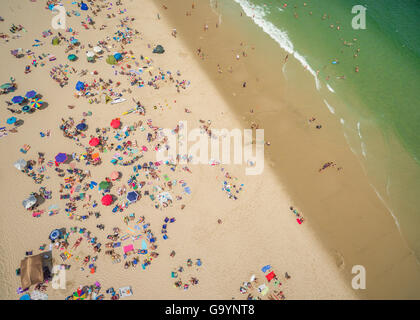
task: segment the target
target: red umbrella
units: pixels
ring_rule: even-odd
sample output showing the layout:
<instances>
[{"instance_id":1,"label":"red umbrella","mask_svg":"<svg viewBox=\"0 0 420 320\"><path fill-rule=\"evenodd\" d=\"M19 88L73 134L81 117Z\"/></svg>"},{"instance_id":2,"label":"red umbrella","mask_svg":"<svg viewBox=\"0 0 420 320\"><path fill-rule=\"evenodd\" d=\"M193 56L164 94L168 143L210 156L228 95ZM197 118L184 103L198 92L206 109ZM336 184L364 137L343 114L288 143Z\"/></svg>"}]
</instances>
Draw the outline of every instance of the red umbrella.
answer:
<instances>
[{"instance_id":1,"label":"red umbrella","mask_svg":"<svg viewBox=\"0 0 420 320\"><path fill-rule=\"evenodd\" d=\"M112 204L113 200L112 196L109 194L108 194L104 196L101 201L104 206L108 206Z\"/></svg>"},{"instance_id":2,"label":"red umbrella","mask_svg":"<svg viewBox=\"0 0 420 320\"><path fill-rule=\"evenodd\" d=\"M119 118L114 119L112 120L110 125L111 125L112 128L117 129L120 127L121 123Z\"/></svg>"},{"instance_id":3,"label":"red umbrella","mask_svg":"<svg viewBox=\"0 0 420 320\"><path fill-rule=\"evenodd\" d=\"M89 141L89 145L94 147L95 146L99 145L100 141L99 138L93 138Z\"/></svg>"}]
</instances>

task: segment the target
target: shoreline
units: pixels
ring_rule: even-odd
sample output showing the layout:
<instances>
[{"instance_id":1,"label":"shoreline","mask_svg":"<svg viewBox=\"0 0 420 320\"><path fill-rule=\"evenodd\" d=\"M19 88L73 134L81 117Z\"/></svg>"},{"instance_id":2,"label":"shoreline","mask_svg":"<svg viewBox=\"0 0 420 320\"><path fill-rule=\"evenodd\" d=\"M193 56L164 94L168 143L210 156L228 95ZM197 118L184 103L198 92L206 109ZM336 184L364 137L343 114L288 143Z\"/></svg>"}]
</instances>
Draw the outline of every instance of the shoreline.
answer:
<instances>
[{"instance_id":1,"label":"shoreline","mask_svg":"<svg viewBox=\"0 0 420 320\"><path fill-rule=\"evenodd\" d=\"M305 124L302 115L311 116L307 109L300 111L298 106L310 102L316 91L305 85L308 93L293 89L281 79L276 78L286 89L278 88L281 94L276 94L269 82L275 79L274 71L270 74L265 73L267 80L251 93L243 93L240 88L241 79L234 73L239 73L249 83L254 71L261 69L268 72L259 61L263 61L260 48L256 47L255 53L247 49L248 57L240 60L252 59L247 66L234 71L233 79L217 75L216 65L221 62L234 65L235 61L234 57L225 60L216 58L229 51L240 50L239 42L250 43L248 47L254 45L251 41L263 41L251 37L260 31L249 31L251 27L241 24L242 36L238 37L240 33L238 23L228 23L225 18L217 30L213 26L218 20L211 16L210 9L203 9L199 17L196 10L209 5L203 4L195 9L194 16L186 18L196 20L187 27L185 21L185 11L190 9L187 0L183 6L172 7L168 5L168 18L177 29L192 51L202 43L203 51L208 53L208 61L202 62L203 67L211 77L221 93L232 107L235 113L243 117L248 125L257 118L260 126L265 129L265 138L271 142L268 153L271 159L281 159L276 162L274 168L280 181L311 222L311 226L322 241L327 251L340 262L343 256L346 265L342 273L344 278L349 282L352 264L360 264L366 266L367 272L372 275L371 290L361 293L360 297L379 298L417 298L420 293L416 287L420 280L419 267L413 254L399 233L391 215L375 193L354 154L342 148L346 143L344 137L339 137L337 121L330 116L327 110L316 109L317 117L327 124L329 132L321 138L314 137ZM326 154L344 166L345 178L330 176L321 180L313 173L315 158L321 164ZM305 159L314 158L309 161L296 157L287 160L281 151L272 149L274 145L281 145L283 149L297 151L298 155L306 154ZM298 74L288 81L294 82L300 78L308 83L313 82L296 63L291 67ZM266 59L271 62L272 52L285 52L273 44L268 44L263 49L268 52ZM277 115L275 100L294 106L296 110L288 111L282 107ZM294 141L298 146L291 147L287 139L274 139L282 134L296 137ZM251 115L247 106L265 104L265 107ZM199 35L205 20L210 27L206 35ZM288 122L280 121L284 129L277 129L281 126L272 118L280 119L288 116ZM392 267L392 280L384 272ZM402 290L392 292L391 288L397 286ZM274 70L282 70L279 62L277 68L272 65ZM341 221L334 220L339 211ZM231 92L242 92L236 98ZM376 250L378 255L384 254L385 258L373 255ZM354 239L354 235L362 235L361 239ZM261 92L263 85L270 88ZM264 99L253 99L257 94ZM300 128L291 128L290 122ZM291 101L292 94L298 102ZM297 99L297 93L305 96ZM204 36L206 43L199 40ZM304 188L299 182L305 181ZM283 53L279 61L287 54ZM349 207L344 210L343 204ZM349 222L353 233L349 230ZM351 194L353 199L345 194ZM229 27L223 28L227 23ZM219 50L213 48L225 48Z\"/></svg>"}]
</instances>

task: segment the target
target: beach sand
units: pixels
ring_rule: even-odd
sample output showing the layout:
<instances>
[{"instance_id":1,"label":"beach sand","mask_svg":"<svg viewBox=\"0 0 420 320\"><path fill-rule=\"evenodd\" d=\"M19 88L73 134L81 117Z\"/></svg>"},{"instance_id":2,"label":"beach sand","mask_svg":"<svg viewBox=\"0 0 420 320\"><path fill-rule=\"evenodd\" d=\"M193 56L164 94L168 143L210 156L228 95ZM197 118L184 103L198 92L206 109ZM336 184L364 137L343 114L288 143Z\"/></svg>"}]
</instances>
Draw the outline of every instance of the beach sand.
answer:
<instances>
[{"instance_id":1,"label":"beach sand","mask_svg":"<svg viewBox=\"0 0 420 320\"><path fill-rule=\"evenodd\" d=\"M42 94L49 106L32 114L16 115L25 121L18 131L0 139L0 143L4 156L0 158L1 196L2 206L0 242L1 299L17 299L21 279L14 274L27 250L39 253L38 246L49 242L48 236L53 228L86 227L104 244L113 227L126 228L122 218L132 212L138 217L143 215L156 236L159 256L144 271L140 267L124 269L123 263L112 264L109 256L104 255L105 247L98 255L95 274L80 270L81 262L71 258L65 291L48 288L49 299L62 299L73 293L78 287L100 281L102 288L132 286L134 299L244 299L238 288L254 274L264 284L263 266L270 264L283 284L281 288L287 299L355 299L359 292L351 289L351 266L360 264L367 267L367 296L373 298L414 298L419 296L419 268L380 201L370 188L355 158L325 131L316 138L304 122L302 114L289 110L292 94L285 88L275 92L271 86L254 88L250 79L246 91L239 86L249 69L235 66L234 79L227 78L227 71L219 80L215 62L224 63L235 58L227 48L223 56L212 46L217 39L224 46L235 32L224 32L222 36L210 38L204 51L213 59L211 69L207 61L202 62L196 55L196 34L203 33L202 14L212 22L218 19L206 4L197 6L190 20L184 18L189 2L183 0L176 7L167 2L168 10L151 1L123 1L122 9L127 9L127 15L136 18L131 27L140 31L141 36L124 49L133 51L138 62L140 55L152 58L154 67L180 74L192 83L178 94L173 84L163 84L158 91L148 86L141 88L132 87L133 94L123 94L127 101L120 104L90 104L84 99L74 97L76 81L95 77L70 75L69 85L61 89L49 76L50 67L67 62L64 44L51 46L52 35L42 39L41 32L50 28L51 12L45 9L44 1L22 3L8 0L3 4L4 10L0 32L7 32L12 23L23 25L27 31L20 39L13 39L2 45L2 81L7 82L12 75L18 85L17 95L33 89ZM85 221L70 220L64 211L65 200L59 200L59 186L62 181L51 168L47 168L48 179L39 185L12 166L18 158L37 159L37 152L44 152L46 161L53 159L58 152L82 152L72 140L64 138L59 128L62 118L73 117L77 123L88 110L94 114L87 118L87 136L94 133L95 127L106 128L114 117L121 117L124 126L151 118L156 126L173 129L182 119L188 122L188 128L200 127L199 119L212 121L211 128L248 128L255 116L271 146L265 148L266 156L264 174L246 177L244 166L222 165L245 186L236 201L228 198L222 188L224 179L220 166L188 165L193 173L164 171L174 179L184 179L192 189L191 195L183 195L183 200L166 209L155 209L147 199L142 199L122 213L111 213L111 207L102 207L98 190L89 191L99 203L100 218L91 217ZM83 12L81 17L67 18L67 26L81 32L76 36L82 44L95 43L116 31L117 19L105 19L102 12L94 18L96 30L84 30L79 23L86 16ZM60 214L35 218L21 206L21 201L42 185L53 191L53 198L39 207L46 210L51 204L59 204ZM99 77L121 81L121 88L130 87L126 77L114 77L112 67L100 59L93 64L86 63L84 49L80 49L78 61L69 64L78 70L99 71ZM8 51L17 48L31 49L39 53L53 53L58 59L24 74L24 66L31 63L27 57L16 59ZM181 264L186 268L183 281L192 276L199 278L199 284L186 290L176 288L170 274ZM89 166L94 181L99 182L115 170L110 153L100 154L104 164L96 167ZM317 172L320 165L332 159L345 168L342 172ZM121 115L132 106L132 96L146 107L146 116L135 114ZM168 226L168 240L161 239L160 226L165 217L175 217L177 222ZM294 206L305 215L305 222L299 226L289 206ZM73 254L82 258L91 252L84 242ZM202 267L185 267L187 258L203 260ZM119 167L124 183L133 170L129 167ZM166 49L163 55L152 54L152 48L159 43ZM310 98L310 92L296 96L295 104ZM32 147L26 155L18 151L25 142ZM267 102L253 115L249 115L249 108ZM62 1L69 12L78 9L69 1ZM53 249L55 264L62 264L58 250ZM134 139L144 145L145 136L135 132ZM36 37L46 44L37 48L31 47ZM12 115L3 107L0 112L4 120ZM52 136L41 138L39 132L50 129ZM280 94L285 94L275 108L272 103ZM12 98L14 93L0 97L1 103ZM107 227L102 232L94 226L101 222ZM177 28L177 38L171 36L172 28ZM233 96L231 87L236 85L238 94ZM109 26L102 31L97 31L102 24ZM177 253L173 259L169 255L173 249ZM284 280L285 271L292 277ZM255 93L264 89L263 97ZM118 45L111 52L120 51ZM153 161L153 150L148 156ZM89 138L81 140L86 145ZM76 240L73 234L70 244Z\"/></svg>"}]
</instances>

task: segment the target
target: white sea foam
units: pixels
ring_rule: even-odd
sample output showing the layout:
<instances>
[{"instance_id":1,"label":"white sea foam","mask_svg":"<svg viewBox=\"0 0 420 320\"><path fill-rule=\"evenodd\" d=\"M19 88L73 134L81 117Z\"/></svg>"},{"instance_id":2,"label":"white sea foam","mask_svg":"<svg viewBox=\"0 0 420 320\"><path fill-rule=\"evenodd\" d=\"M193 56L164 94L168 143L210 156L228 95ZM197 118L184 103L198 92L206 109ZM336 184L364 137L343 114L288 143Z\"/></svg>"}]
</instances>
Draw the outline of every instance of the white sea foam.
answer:
<instances>
[{"instance_id":1,"label":"white sea foam","mask_svg":"<svg viewBox=\"0 0 420 320\"><path fill-rule=\"evenodd\" d=\"M345 121L343 118L340 118L340 123L344 125Z\"/></svg>"},{"instance_id":2,"label":"white sea foam","mask_svg":"<svg viewBox=\"0 0 420 320\"><path fill-rule=\"evenodd\" d=\"M330 92L335 93L335 92L332 87L328 84L326 84L327 87Z\"/></svg>"},{"instance_id":3,"label":"white sea foam","mask_svg":"<svg viewBox=\"0 0 420 320\"><path fill-rule=\"evenodd\" d=\"M329 110L332 114L335 114L335 110L332 106L328 104L328 103L324 98L324 102Z\"/></svg>"},{"instance_id":4,"label":"white sea foam","mask_svg":"<svg viewBox=\"0 0 420 320\"><path fill-rule=\"evenodd\" d=\"M361 140L362 139L363 139L360 128L360 122L358 122L357 125L358 134Z\"/></svg>"},{"instance_id":5,"label":"white sea foam","mask_svg":"<svg viewBox=\"0 0 420 320\"><path fill-rule=\"evenodd\" d=\"M366 145L362 140L361 144L362 156L363 154L364 158L367 158Z\"/></svg>"},{"instance_id":6,"label":"white sea foam","mask_svg":"<svg viewBox=\"0 0 420 320\"><path fill-rule=\"evenodd\" d=\"M400 226L399 222L397 218L393 212L388 206L387 204L382 197L375 187L371 184L370 184L373 189L377 195L380 200L381 200L384 205L388 210L392 216L397 227L401 235L402 235L400 228Z\"/></svg>"},{"instance_id":7,"label":"white sea foam","mask_svg":"<svg viewBox=\"0 0 420 320\"><path fill-rule=\"evenodd\" d=\"M295 50L293 44L288 37L287 32L283 31L278 28L272 23L264 19L266 15L266 10L262 7L251 3L247 0L233 0L239 4L245 13L248 17L252 18L255 24L262 28L265 33L266 33L274 40L287 52L293 55L310 74L314 77L315 83L317 90L320 90L321 85L315 71L311 68L305 58Z\"/></svg>"}]
</instances>

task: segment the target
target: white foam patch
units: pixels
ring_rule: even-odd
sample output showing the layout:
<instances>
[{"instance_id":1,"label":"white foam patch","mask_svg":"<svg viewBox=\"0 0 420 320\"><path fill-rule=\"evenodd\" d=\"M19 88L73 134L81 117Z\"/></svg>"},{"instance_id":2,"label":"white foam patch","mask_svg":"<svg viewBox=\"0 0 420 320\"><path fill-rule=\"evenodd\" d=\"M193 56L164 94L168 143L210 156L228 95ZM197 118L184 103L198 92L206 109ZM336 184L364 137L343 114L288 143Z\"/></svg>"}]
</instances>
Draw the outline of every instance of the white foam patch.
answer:
<instances>
[{"instance_id":1,"label":"white foam patch","mask_svg":"<svg viewBox=\"0 0 420 320\"><path fill-rule=\"evenodd\" d=\"M345 120L342 118L340 118L340 123L344 125L345 124Z\"/></svg>"},{"instance_id":2,"label":"white foam patch","mask_svg":"<svg viewBox=\"0 0 420 320\"><path fill-rule=\"evenodd\" d=\"M335 93L334 89L328 84L326 84L327 87L330 92Z\"/></svg>"},{"instance_id":3,"label":"white foam patch","mask_svg":"<svg viewBox=\"0 0 420 320\"><path fill-rule=\"evenodd\" d=\"M362 139L363 139L360 128L360 122L358 122L357 125L358 134L361 140Z\"/></svg>"},{"instance_id":4,"label":"white foam patch","mask_svg":"<svg viewBox=\"0 0 420 320\"><path fill-rule=\"evenodd\" d=\"M317 90L320 90L321 85L315 71L311 68L305 58L295 50L293 44L289 38L287 32L283 31L278 28L272 23L264 19L266 13L263 7L251 3L247 0L233 0L239 4L247 16L253 20L255 24L262 28L265 33L266 33L274 40L287 52L293 55L310 74L314 77L315 83Z\"/></svg>"},{"instance_id":5,"label":"white foam patch","mask_svg":"<svg viewBox=\"0 0 420 320\"><path fill-rule=\"evenodd\" d=\"M328 104L328 103L324 98L324 102L329 110L332 114L335 114L335 110L332 106Z\"/></svg>"},{"instance_id":6,"label":"white foam patch","mask_svg":"<svg viewBox=\"0 0 420 320\"><path fill-rule=\"evenodd\" d=\"M364 158L367 158L366 145L364 142L361 142L362 156L363 154Z\"/></svg>"}]
</instances>

